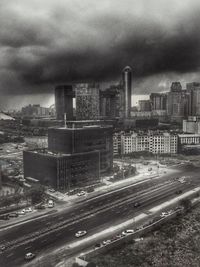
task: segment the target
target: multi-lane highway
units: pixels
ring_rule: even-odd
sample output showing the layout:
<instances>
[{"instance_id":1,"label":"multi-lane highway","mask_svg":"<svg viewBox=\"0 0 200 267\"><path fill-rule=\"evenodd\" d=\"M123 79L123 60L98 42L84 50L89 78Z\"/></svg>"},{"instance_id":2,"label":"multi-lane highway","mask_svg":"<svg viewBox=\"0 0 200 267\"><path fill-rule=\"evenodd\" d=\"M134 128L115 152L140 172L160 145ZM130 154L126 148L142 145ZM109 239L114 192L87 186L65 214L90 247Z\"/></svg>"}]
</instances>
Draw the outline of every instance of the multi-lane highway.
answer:
<instances>
[{"instance_id":1,"label":"multi-lane highway","mask_svg":"<svg viewBox=\"0 0 200 267\"><path fill-rule=\"evenodd\" d=\"M1 266L22 266L24 263L24 257L25 253L30 251L35 253L38 255L49 251L61 245L70 243L76 239L74 235L78 230L87 230L89 235L106 228L111 225L119 223L122 221L132 217L142 210L167 199L174 196L176 190L180 188L183 190L191 188L194 184L182 184L176 181L172 182L168 182L158 185L158 181L150 181L141 187L141 185L132 186L103 196L87 200L68 210L58 213L53 214L47 217L38 219L19 226L0 232L0 243L6 245L6 249L0 256ZM140 207L136 208L134 206L135 203L141 203Z\"/></svg>"}]
</instances>

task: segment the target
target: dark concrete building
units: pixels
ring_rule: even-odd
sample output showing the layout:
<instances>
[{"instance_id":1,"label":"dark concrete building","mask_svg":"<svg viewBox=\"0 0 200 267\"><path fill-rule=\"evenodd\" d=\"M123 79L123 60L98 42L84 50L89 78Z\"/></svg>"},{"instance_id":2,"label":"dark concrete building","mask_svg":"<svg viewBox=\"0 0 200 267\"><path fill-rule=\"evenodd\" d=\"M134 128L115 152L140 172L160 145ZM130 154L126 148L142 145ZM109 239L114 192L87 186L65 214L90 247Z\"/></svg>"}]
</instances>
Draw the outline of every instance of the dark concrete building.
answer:
<instances>
[{"instance_id":1,"label":"dark concrete building","mask_svg":"<svg viewBox=\"0 0 200 267\"><path fill-rule=\"evenodd\" d=\"M72 188L90 185L100 181L100 173L108 173L112 171L113 163L113 151L112 126L97 126L93 125L91 126L84 126L81 128L49 128L48 133L48 149L44 149L29 151L24 151L23 155L24 165L24 177L31 177L37 179L43 184L51 186L56 189L66 191Z\"/></svg>"},{"instance_id":2,"label":"dark concrete building","mask_svg":"<svg viewBox=\"0 0 200 267\"><path fill-rule=\"evenodd\" d=\"M100 151L100 170L103 174L103 172L108 172L112 171L113 159L112 149L113 145L112 136L112 126L98 126L92 125L94 126L84 126L81 128L50 128L48 132L48 149L55 153L64 153L68 154L81 153L95 151Z\"/></svg>"},{"instance_id":3,"label":"dark concrete building","mask_svg":"<svg viewBox=\"0 0 200 267\"><path fill-rule=\"evenodd\" d=\"M66 119L69 120L73 120L73 99L75 96L74 90L72 85L60 85L55 87L55 100L56 116L57 120L64 120L64 114L66 114Z\"/></svg>"},{"instance_id":4,"label":"dark concrete building","mask_svg":"<svg viewBox=\"0 0 200 267\"><path fill-rule=\"evenodd\" d=\"M99 171L100 163L99 156L99 151L95 151L82 153L71 154L53 153L47 150L36 150L32 151L23 151L24 167L24 177L31 177L39 180L41 184L53 187L57 190L62 191L68 191L74 188L81 187L94 184L99 182Z\"/></svg>"}]
</instances>

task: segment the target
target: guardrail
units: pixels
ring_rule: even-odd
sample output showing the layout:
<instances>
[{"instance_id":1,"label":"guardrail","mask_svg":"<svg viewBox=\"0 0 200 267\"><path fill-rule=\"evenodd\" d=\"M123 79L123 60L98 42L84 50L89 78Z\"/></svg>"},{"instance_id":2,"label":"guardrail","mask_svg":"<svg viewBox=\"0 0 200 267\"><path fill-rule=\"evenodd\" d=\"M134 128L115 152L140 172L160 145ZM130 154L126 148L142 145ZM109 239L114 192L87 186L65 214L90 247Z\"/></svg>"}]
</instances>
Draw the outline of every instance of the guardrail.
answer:
<instances>
[{"instance_id":1,"label":"guardrail","mask_svg":"<svg viewBox=\"0 0 200 267\"><path fill-rule=\"evenodd\" d=\"M163 224L172 219L176 217L178 213L179 214L183 212L182 211L180 208L179 210L175 211L171 214L159 219L159 220L148 225L143 227L142 229L138 230L131 234L129 234L116 240L112 241L112 238L110 243L106 245L102 245L101 247L97 248L95 248L85 253L84 252L84 256L80 256L79 258L85 257L83 258L87 261L88 261L90 257L97 256L95 255L101 254L121 245L121 244L128 243L134 239L138 238L159 227Z\"/></svg>"}]
</instances>

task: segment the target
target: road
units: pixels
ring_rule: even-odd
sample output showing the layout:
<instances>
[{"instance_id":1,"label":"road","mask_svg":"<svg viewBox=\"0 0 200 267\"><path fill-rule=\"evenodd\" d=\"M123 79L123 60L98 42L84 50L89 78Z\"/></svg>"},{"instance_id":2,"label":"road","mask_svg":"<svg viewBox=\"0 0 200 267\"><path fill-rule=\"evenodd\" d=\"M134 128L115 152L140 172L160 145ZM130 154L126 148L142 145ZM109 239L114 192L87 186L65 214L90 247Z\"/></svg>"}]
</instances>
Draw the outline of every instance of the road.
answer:
<instances>
[{"instance_id":1,"label":"road","mask_svg":"<svg viewBox=\"0 0 200 267\"><path fill-rule=\"evenodd\" d=\"M13 266L22 266L24 263L24 254L29 251L36 253L38 255L42 253L46 253L55 248L64 244L69 244L75 240L74 234L79 230L88 230L88 236L111 225L116 224L124 220L132 217L143 210L156 204L172 197L177 189L181 188L183 190L193 187L193 184L182 184L178 182L170 182L155 188L155 186L145 190L138 195L138 188L131 187L108 195L83 202L76 207L62 213L52 215L48 217L16 227L0 233L0 237L1 243L5 243L9 246L0 256L1 266ZM133 203L137 202L141 202L141 206L135 209Z\"/></svg>"}]
</instances>

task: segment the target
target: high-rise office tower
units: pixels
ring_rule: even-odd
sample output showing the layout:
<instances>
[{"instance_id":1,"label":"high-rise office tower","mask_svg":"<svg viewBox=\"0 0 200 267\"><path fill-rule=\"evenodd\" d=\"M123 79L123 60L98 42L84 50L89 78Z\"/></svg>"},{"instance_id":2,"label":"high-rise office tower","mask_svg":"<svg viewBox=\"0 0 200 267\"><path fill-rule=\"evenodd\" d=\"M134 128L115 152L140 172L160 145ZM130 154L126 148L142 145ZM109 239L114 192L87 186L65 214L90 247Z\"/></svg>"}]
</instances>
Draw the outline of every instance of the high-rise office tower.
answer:
<instances>
[{"instance_id":1,"label":"high-rise office tower","mask_svg":"<svg viewBox=\"0 0 200 267\"><path fill-rule=\"evenodd\" d=\"M182 86L181 86L180 82L173 82L171 86L171 90L168 94L167 103L167 112L171 119L171 120L179 122L181 122L183 118L188 116L188 108L189 96L186 90L182 90Z\"/></svg>"},{"instance_id":2,"label":"high-rise office tower","mask_svg":"<svg viewBox=\"0 0 200 267\"><path fill-rule=\"evenodd\" d=\"M128 118L130 116L131 104L132 86L132 71L131 67L127 66L123 69L122 76L122 83L124 91L124 103L125 107L124 114L125 118Z\"/></svg>"},{"instance_id":3,"label":"high-rise office tower","mask_svg":"<svg viewBox=\"0 0 200 267\"><path fill-rule=\"evenodd\" d=\"M60 85L55 87L55 100L56 116L58 120L64 120L64 115L66 112L66 119L69 120L73 120L73 100L74 94L72 85Z\"/></svg>"},{"instance_id":4,"label":"high-rise office tower","mask_svg":"<svg viewBox=\"0 0 200 267\"><path fill-rule=\"evenodd\" d=\"M79 83L81 84L76 84L75 88L76 100L76 119L79 120L90 120L99 119L99 104L100 100L99 91L99 85L97 84L83 83Z\"/></svg>"},{"instance_id":5,"label":"high-rise office tower","mask_svg":"<svg viewBox=\"0 0 200 267\"><path fill-rule=\"evenodd\" d=\"M100 91L100 115L103 117L114 118L119 116L119 86L111 85L113 86L111 86L105 90Z\"/></svg>"},{"instance_id":6,"label":"high-rise office tower","mask_svg":"<svg viewBox=\"0 0 200 267\"><path fill-rule=\"evenodd\" d=\"M166 110L167 106L167 94L161 93L152 93L150 94L151 108L153 110Z\"/></svg>"},{"instance_id":7,"label":"high-rise office tower","mask_svg":"<svg viewBox=\"0 0 200 267\"><path fill-rule=\"evenodd\" d=\"M189 96L189 115L195 116L200 115L200 83L194 82L186 84L186 91L188 92Z\"/></svg>"}]
</instances>

